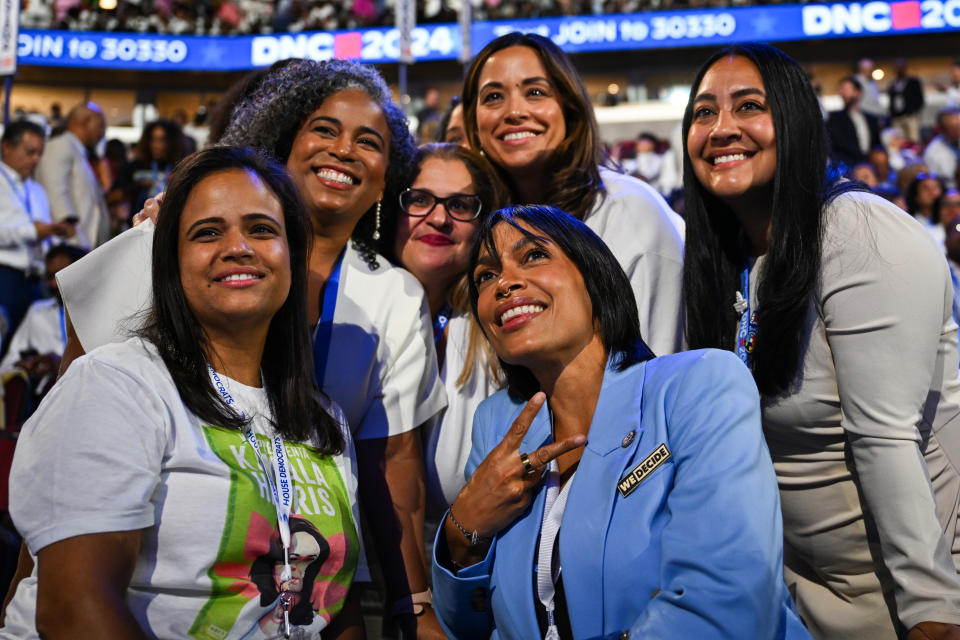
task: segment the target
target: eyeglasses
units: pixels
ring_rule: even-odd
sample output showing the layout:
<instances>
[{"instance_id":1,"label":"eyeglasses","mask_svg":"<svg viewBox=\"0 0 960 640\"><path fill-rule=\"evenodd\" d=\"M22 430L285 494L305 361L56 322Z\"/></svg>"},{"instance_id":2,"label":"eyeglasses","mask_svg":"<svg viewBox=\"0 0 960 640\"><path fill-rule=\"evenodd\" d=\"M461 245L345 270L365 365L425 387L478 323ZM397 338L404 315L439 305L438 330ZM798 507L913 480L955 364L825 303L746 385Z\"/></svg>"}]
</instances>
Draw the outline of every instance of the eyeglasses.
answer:
<instances>
[{"instance_id":1,"label":"eyeglasses","mask_svg":"<svg viewBox=\"0 0 960 640\"><path fill-rule=\"evenodd\" d=\"M422 217L429 215L438 204L443 205L446 211L453 219L461 221L472 221L481 213L482 203L479 196L467 194L455 194L445 197L439 197L426 190L410 188L400 194L399 201L401 209L409 216Z\"/></svg>"}]
</instances>

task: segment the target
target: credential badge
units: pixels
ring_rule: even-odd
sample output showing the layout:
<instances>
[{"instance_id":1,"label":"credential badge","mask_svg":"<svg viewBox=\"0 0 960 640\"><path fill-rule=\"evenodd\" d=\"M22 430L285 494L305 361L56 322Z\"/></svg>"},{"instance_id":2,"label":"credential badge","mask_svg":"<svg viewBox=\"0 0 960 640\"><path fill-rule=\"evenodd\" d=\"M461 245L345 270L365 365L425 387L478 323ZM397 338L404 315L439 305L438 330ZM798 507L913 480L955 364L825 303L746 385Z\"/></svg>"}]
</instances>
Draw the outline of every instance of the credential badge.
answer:
<instances>
[{"instance_id":1,"label":"credential badge","mask_svg":"<svg viewBox=\"0 0 960 640\"><path fill-rule=\"evenodd\" d=\"M671 457L671 454L665 443L661 443L653 452L618 482L618 489L623 497L627 496L649 475Z\"/></svg>"}]
</instances>

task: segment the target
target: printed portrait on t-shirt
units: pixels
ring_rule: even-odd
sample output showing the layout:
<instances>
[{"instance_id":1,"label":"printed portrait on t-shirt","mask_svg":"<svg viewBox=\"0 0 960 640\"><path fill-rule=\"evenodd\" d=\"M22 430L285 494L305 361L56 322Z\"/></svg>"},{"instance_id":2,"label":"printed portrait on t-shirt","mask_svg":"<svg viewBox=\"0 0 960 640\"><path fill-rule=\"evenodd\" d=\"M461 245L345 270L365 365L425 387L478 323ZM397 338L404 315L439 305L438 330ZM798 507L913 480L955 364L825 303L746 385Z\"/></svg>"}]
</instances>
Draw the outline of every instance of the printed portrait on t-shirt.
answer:
<instances>
[{"instance_id":1,"label":"printed portrait on t-shirt","mask_svg":"<svg viewBox=\"0 0 960 640\"><path fill-rule=\"evenodd\" d=\"M252 448L239 431L203 425L202 430L209 446L221 463L229 466L231 479L225 520L216 559L208 573L211 586L211 596L192 624L188 635L199 640L222 640L226 638L263 638L277 636L283 617L279 601L279 579L283 564L283 555L272 491L266 475ZM291 535L292 603L289 620L312 637L325 627L342 607L356 571L360 547L348 493L335 460L303 444L286 443L287 467L293 485L294 497L290 521ZM272 441L257 435L266 467L272 469Z\"/></svg>"},{"instance_id":2,"label":"printed portrait on t-shirt","mask_svg":"<svg viewBox=\"0 0 960 640\"><path fill-rule=\"evenodd\" d=\"M290 547L289 558L291 573L288 590L291 595L291 602L289 618L291 625L308 625L313 622L314 608L312 597L315 579L323 564L330 556L330 546L319 531L306 519L299 517L290 517ZM253 562L250 576L260 593L260 605L266 607L274 606L260 621L260 629L269 636L280 632L283 621L283 610L278 600L281 590L281 578L284 562L282 542L278 533L271 541L270 550Z\"/></svg>"}]
</instances>

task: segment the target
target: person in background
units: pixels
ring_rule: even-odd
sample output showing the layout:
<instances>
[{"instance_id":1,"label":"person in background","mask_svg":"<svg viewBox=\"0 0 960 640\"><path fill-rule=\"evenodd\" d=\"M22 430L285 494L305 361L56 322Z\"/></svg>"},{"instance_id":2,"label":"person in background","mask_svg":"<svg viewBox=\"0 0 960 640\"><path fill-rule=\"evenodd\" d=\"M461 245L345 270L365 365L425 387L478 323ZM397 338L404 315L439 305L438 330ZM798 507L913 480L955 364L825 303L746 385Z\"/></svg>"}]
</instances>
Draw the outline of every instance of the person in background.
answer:
<instances>
[{"instance_id":1,"label":"person in background","mask_svg":"<svg viewBox=\"0 0 960 640\"><path fill-rule=\"evenodd\" d=\"M109 214L100 183L89 163L87 149L94 146L103 138L105 131L105 120L100 107L93 103L76 105L68 112L66 129L61 135L51 139L37 168L37 180L44 188L49 199L51 219L56 222L74 222L77 226L77 234L71 237L70 243L90 249L107 240L109 236Z\"/></svg>"},{"instance_id":2,"label":"person in background","mask_svg":"<svg viewBox=\"0 0 960 640\"><path fill-rule=\"evenodd\" d=\"M662 142L652 133L646 132L640 134L636 142L636 149L635 168L632 173L651 185L664 197L672 193L674 189L680 186L680 177L675 170L676 162L672 151L667 144ZM667 146L665 150L661 151L661 146Z\"/></svg>"},{"instance_id":3,"label":"person in background","mask_svg":"<svg viewBox=\"0 0 960 640\"><path fill-rule=\"evenodd\" d=\"M172 120L180 129L182 135L183 147L183 156L194 153L198 148L198 140L188 132L191 122L186 111L181 108L176 110L173 115Z\"/></svg>"},{"instance_id":4,"label":"person in background","mask_svg":"<svg viewBox=\"0 0 960 640\"><path fill-rule=\"evenodd\" d=\"M881 144L878 118L861 110L860 106L862 87L856 77L848 76L841 81L839 93L845 105L842 110L829 112L827 123L827 130L831 146L830 158L833 163L841 163L849 169L866 160L869 150Z\"/></svg>"},{"instance_id":5,"label":"person in background","mask_svg":"<svg viewBox=\"0 0 960 640\"><path fill-rule=\"evenodd\" d=\"M880 91L876 81L873 78L872 74L875 68L875 64L873 60L868 58L863 58L858 61L856 72L854 77L860 84L862 91L860 102L860 109L866 114L871 115L879 121L881 121L887 117L886 110L883 106L880 99Z\"/></svg>"},{"instance_id":6,"label":"person in background","mask_svg":"<svg viewBox=\"0 0 960 640\"><path fill-rule=\"evenodd\" d=\"M160 119L145 125L139 141L136 146L134 160L127 165L114 182L107 199L109 205L125 201L129 216L142 210L146 200L164 191L170 174L175 166L185 156L184 139L181 128L172 120Z\"/></svg>"},{"instance_id":7,"label":"person in background","mask_svg":"<svg viewBox=\"0 0 960 640\"><path fill-rule=\"evenodd\" d=\"M949 73L949 82L941 88L946 94L946 106L951 107L960 108L960 60L956 60L952 62Z\"/></svg>"},{"instance_id":8,"label":"person in background","mask_svg":"<svg viewBox=\"0 0 960 640\"><path fill-rule=\"evenodd\" d=\"M846 181L827 184L827 138L814 96L797 62L767 44L729 46L709 57L697 73L684 115L687 230L684 291L689 345L734 350L752 374L761 394L762 425L779 483L783 516L785 580L807 629L819 640L953 640L960 631L960 420L960 379L950 277L941 250L915 220L885 200Z\"/></svg>"},{"instance_id":9,"label":"person in background","mask_svg":"<svg viewBox=\"0 0 960 640\"><path fill-rule=\"evenodd\" d=\"M862 162L853 166L850 172L850 179L857 181L872 190L876 190L879 184L876 173L872 164L868 162Z\"/></svg>"},{"instance_id":10,"label":"person in background","mask_svg":"<svg viewBox=\"0 0 960 640\"><path fill-rule=\"evenodd\" d=\"M953 315L954 321L960 324L960 191L951 188L943 194L941 201L941 221L945 230L945 246L953 287Z\"/></svg>"},{"instance_id":11,"label":"person in background","mask_svg":"<svg viewBox=\"0 0 960 640\"><path fill-rule=\"evenodd\" d=\"M939 133L928 144L923 154L923 160L928 167L930 171L937 173L942 179L947 188L958 188L958 171L960 171L960 107L947 107L938 113L937 122Z\"/></svg>"},{"instance_id":12,"label":"person in background","mask_svg":"<svg viewBox=\"0 0 960 640\"><path fill-rule=\"evenodd\" d=\"M416 112L417 126L417 136L420 141L427 142L435 139L438 135L442 115L439 109L440 99L438 90L429 87L423 99L423 107Z\"/></svg>"},{"instance_id":13,"label":"person in background","mask_svg":"<svg viewBox=\"0 0 960 640\"><path fill-rule=\"evenodd\" d=\"M601 150L598 126L589 96L570 58L552 41L538 35L512 32L490 42L475 56L467 72L462 94L466 132L471 148L482 151L499 172L510 191L510 201L515 204L551 204L581 220L602 237L622 264L632 284L639 310L642 333L656 354L674 353L682 347L681 297L683 221L650 185L602 166L607 161Z\"/></svg>"},{"instance_id":14,"label":"person in background","mask_svg":"<svg viewBox=\"0 0 960 640\"><path fill-rule=\"evenodd\" d=\"M463 106L458 96L454 96L447 110L441 119L437 132L437 142L443 142L456 144L470 149L469 142L465 133L463 121Z\"/></svg>"},{"instance_id":15,"label":"person in background","mask_svg":"<svg viewBox=\"0 0 960 640\"><path fill-rule=\"evenodd\" d=\"M881 132L881 141L888 154L889 163L892 170L899 172L909 165L921 161L918 151L920 150L915 144L905 139L899 129L895 127L888 127Z\"/></svg>"},{"instance_id":16,"label":"person in background","mask_svg":"<svg viewBox=\"0 0 960 640\"><path fill-rule=\"evenodd\" d=\"M885 190L896 190L896 173L890 165L890 160L889 155L885 147L881 144L871 149L868 155L868 161L872 167L878 182L879 187Z\"/></svg>"},{"instance_id":17,"label":"person in background","mask_svg":"<svg viewBox=\"0 0 960 640\"><path fill-rule=\"evenodd\" d=\"M64 221L51 222L49 204L43 188L30 177L44 153L45 133L42 126L23 120L10 123L4 131L0 143L2 154L0 189L0 308L6 316L9 333L14 332L32 302L41 296L37 279L42 267L44 249L50 237L69 238L76 233L75 223ZM7 348L3 343L1 352Z\"/></svg>"},{"instance_id":18,"label":"person in background","mask_svg":"<svg viewBox=\"0 0 960 640\"><path fill-rule=\"evenodd\" d=\"M909 182L904 192L905 210L920 222L942 248L944 240L944 229L940 222L940 201L945 189L944 183L938 175L927 171L921 171Z\"/></svg>"},{"instance_id":19,"label":"person in background","mask_svg":"<svg viewBox=\"0 0 960 640\"><path fill-rule=\"evenodd\" d=\"M109 175L108 184L108 189L114 184L119 176L124 172L130 161L126 144L120 140L115 138L107 141L102 162L106 168ZM117 235L130 226L130 217L129 204L122 198L112 197L108 191L107 198L108 206L110 213L110 237Z\"/></svg>"},{"instance_id":20,"label":"person in background","mask_svg":"<svg viewBox=\"0 0 960 640\"><path fill-rule=\"evenodd\" d=\"M0 363L0 375L19 369L28 376L34 395L35 407L55 380L67 339L65 312L56 279L56 273L85 255L86 250L68 245L56 245L48 251L45 258L45 277L48 297L33 303L9 343L6 355Z\"/></svg>"},{"instance_id":21,"label":"person in background","mask_svg":"<svg viewBox=\"0 0 960 640\"><path fill-rule=\"evenodd\" d=\"M889 98L889 112L893 126L899 129L903 136L912 143L920 143L919 115L925 104L924 92L921 80L917 77L909 75L907 69L907 60L900 58L895 61L896 77L887 90Z\"/></svg>"}]
</instances>

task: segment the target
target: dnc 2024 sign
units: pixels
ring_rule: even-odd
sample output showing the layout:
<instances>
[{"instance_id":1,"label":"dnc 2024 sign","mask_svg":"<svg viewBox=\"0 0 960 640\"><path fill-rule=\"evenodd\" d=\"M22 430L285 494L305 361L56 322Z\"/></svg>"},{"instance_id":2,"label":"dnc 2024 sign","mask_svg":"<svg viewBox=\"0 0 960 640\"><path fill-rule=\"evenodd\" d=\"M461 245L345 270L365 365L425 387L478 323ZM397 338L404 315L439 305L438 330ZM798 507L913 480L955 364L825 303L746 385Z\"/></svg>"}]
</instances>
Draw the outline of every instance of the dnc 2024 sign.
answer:
<instances>
[{"instance_id":1,"label":"dnc 2024 sign","mask_svg":"<svg viewBox=\"0 0 960 640\"><path fill-rule=\"evenodd\" d=\"M824 38L953 31L960 31L960 0L908 0L893 2L880 1L755 7L501 21L477 22L471 28L472 55L494 38L513 31L534 32L548 37L570 53L716 45L752 41L782 41ZM267 66L283 58L300 57L322 60L334 58L353 59L369 63L393 63L401 56L398 30L380 29L251 36L211 37L25 30L18 35L18 63L26 65L110 68L136 68L146 70L235 71ZM453 60L459 58L463 44L458 24L431 24L414 28L412 35L412 55L418 60Z\"/></svg>"}]
</instances>

